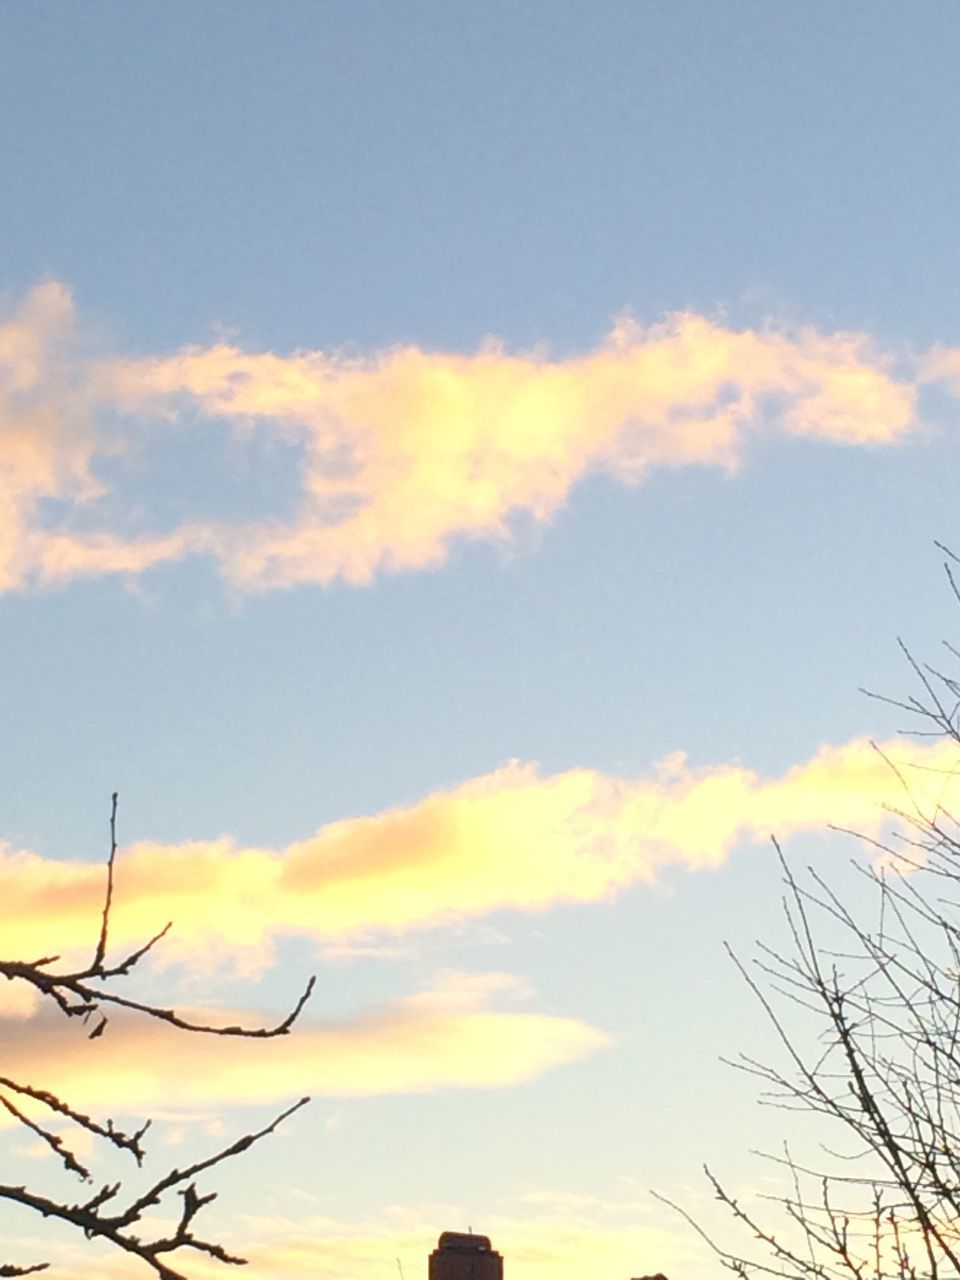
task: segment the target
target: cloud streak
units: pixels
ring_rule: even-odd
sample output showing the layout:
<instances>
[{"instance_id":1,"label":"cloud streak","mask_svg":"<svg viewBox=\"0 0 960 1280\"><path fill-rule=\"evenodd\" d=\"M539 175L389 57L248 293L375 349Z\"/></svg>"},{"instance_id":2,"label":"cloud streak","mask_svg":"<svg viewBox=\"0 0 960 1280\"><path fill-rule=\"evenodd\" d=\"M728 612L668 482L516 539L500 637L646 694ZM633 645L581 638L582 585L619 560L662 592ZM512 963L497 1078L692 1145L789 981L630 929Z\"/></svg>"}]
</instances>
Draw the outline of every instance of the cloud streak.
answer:
<instances>
[{"instance_id":1,"label":"cloud streak","mask_svg":"<svg viewBox=\"0 0 960 1280\"><path fill-rule=\"evenodd\" d=\"M62 285L52 283L35 288L10 318L0 325L0 591L18 585L37 564L38 540L42 541L39 507L42 501L54 499L78 505L91 501L100 491L90 467L95 447L89 398L77 387L81 378L73 345L74 314L70 294Z\"/></svg>"},{"instance_id":2,"label":"cloud streak","mask_svg":"<svg viewBox=\"0 0 960 1280\"><path fill-rule=\"evenodd\" d=\"M669 1274L706 1274L712 1259L690 1231L680 1226L670 1229L648 1196L610 1196L601 1201L590 1196L544 1195L540 1203L532 1200L508 1212L485 1212L480 1223L504 1257L507 1274L522 1274L526 1280L578 1280L585 1275L624 1277L662 1266ZM441 1228L476 1220L477 1208L449 1202L427 1205L393 1204L379 1214L355 1220L314 1212L295 1217L287 1211L240 1218L229 1239L230 1246L246 1257L257 1280L339 1280L343 1278L397 1274L396 1259L401 1259L406 1277L422 1275ZM45 1241L43 1257L53 1257L61 1280L86 1280L90 1273L91 1250L71 1245L55 1250ZM97 1274L108 1280L136 1280L141 1275L136 1263L106 1254L97 1258ZM223 1275L222 1265L199 1256L191 1261L191 1276L206 1280ZM38 1256L38 1243L31 1240L19 1241L24 1258Z\"/></svg>"},{"instance_id":3,"label":"cloud streak","mask_svg":"<svg viewBox=\"0 0 960 1280\"><path fill-rule=\"evenodd\" d=\"M554 519L581 480L598 473L634 485L662 467L740 467L757 434L799 436L854 447L893 445L915 429L918 377L951 377L945 354L913 366L882 351L864 334L764 328L739 330L697 313L679 313L652 327L621 319L590 352L554 358L544 350L517 353L492 340L474 353L431 351L407 344L368 355L302 350L287 355L248 351L226 342L185 348L171 355L81 360L69 342L73 313L67 289L52 283L34 291L0 335L0 429L13 459L0 474L0 588L109 574L129 575L191 555L210 557L237 588L260 590L300 583L368 582L379 572L422 569L443 563L458 540L509 540L519 524ZM240 452L269 439L295 471L294 494L271 519L238 516L230 522L203 512L165 525L156 511L107 516L97 525L98 498L123 506L125 468L114 466L107 484L103 459L131 462L146 439L160 449L176 435L199 444L226 424ZM61 504L53 517L41 510L43 498ZM223 482L214 470L208 488Z\"/></svg>"},{"instance_id":4,"label":"cloud streak","mask_svg":"<svg viewBox=\"0 0 960 1280\"><path fill-rule=\"evenodd\" d=\"M913 391L893 379L867 340L860 336L734 331L702 316L682 313L653 328L623 321L589 354L553 361L543 353L513 354L494 344L472 355L399 347L363 360L303 351L287 357L249 353L228 345L184 351L170 358L119 361L99 368L99 386L129 410L174 409L185 400L207 417L262 423L297 439L303 449L301 508L289 524L246 530L242 539L222 528L205 531L231 579L251 588L336 579L366 583L378 569L423 568L444 560L455 537L506 538L516 517L547 521L566 502L574 485L592 471L606 471L631 484L656 467L689 465L738 466L749 429L776 417L787 432L849 444L888 444L908 431L914 419Z\"/></svg>"},{"instance_id":5,"label":"cloud streak","mask_svg":"<svg viewBox=\"0 0 960 1280\"><path fill-rule=\"evenodd\" d=\"M243 847L228 837L175 844L141 841L124 850L118 862L118 891L110 932L114 949L137 944L170 918L176 929L165 942L166 955L200 965L224 953L267 964L277 938L296 934L328 943L407 933L502 911L540 912L560 903L601 903L676 866L694 871L719 867L738 845L803 831L822 831L830 823L871 833L881 828L884 805L905 809L914 801L928 810L950 793L956 763L951 743L890 742L879 751L859 737L841 745L822 746L810 759L770 778L736 764L694 768L681 752L662 759L646 777L620 778L581 768L544 776L534 764L513 763L402 808L328 823L306 838L279 849ZM0 934L10 955L88 948L95 931L103 893L103 868L92 864L59 861L8 848L0 851Z\"/></svg>"},{"instance_id":6,"label":"cloud streak","mask_svg":"<svg viewBox=\"0 0 960 1280\"><path fill-rule=\"evenodd\" d=\"M574 1197L565 1197L563 1208L551 1213L542 1205L539 1212L500 1214L483 1218L483 1227L504 1257L507 1274L521 1274L528 1280L578 1280L585 1275L621 1277L642 1273L645 1265L664 1267L669 1274L702 1273L710 1258L681 1230L672 1231L653 1218L649 1198L636 1197L632 1202L601 1205L581 1196L576 1210L570 1206ZM392 1259L402 1258L406 1275L422 1274L442 1225L469 1221L472 1213L457 1205L432 1207L431 1215L397 1207L379 1220L351 1223L313 1216L299 1221L281 1218L254 1220L250 1225L254 1241L247 1254L263 1280L302 1277L336 1280L343 1276L386 1274ZM258 1225L267 1239L255 1240Z\"/></svg>"},{"instance_id":7,"label":"cloud streak","mask_svg":"<svg viewBox=\"0 0 960 1280\"><path fill-rule=\"evenodd\" d=\"M511 974L446 972L428 988L351 1018L320 1023L307 1015L289 1036L267 1040L224 1039L205 1035L186 1035L159 1022L118 1013L111 1016L105 1035L90 1044L78 1038L78 1029L55 1010L41 1010L30 1020L0 1016L0 1040L4 1045L4 1073L67 1097L73 1105L125 1114L165 1110L214 1111L238 1104L275 1103L303 1094L333 1097L360 1097L427 1092L452 1088L498 1089L530 1081L553 1067L582 1059L611 1043L607 1034L577 1019L495 1007L531 994ZM212 1025L236 1022L239 1012L204 1009L192 1011ZM263 1020L251 1013L241 1014L252 1026Z\"/></svg>"}]
</instances>

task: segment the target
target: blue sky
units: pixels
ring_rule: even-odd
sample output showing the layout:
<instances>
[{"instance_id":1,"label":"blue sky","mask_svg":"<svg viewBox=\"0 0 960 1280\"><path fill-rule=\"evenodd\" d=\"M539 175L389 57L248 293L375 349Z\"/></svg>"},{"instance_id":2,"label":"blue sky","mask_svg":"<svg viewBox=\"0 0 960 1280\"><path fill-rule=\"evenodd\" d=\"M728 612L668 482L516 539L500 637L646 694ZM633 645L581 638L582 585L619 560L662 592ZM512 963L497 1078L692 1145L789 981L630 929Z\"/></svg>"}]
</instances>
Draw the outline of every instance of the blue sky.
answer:
<instances>
[{"instance_id":1,"label":"blue sky","mask_svg":"<svg viewBox=\"0 0 960 1280\"><path fill-rule=\"evenodd\" d=\"M865 736L890 739L899 722L857 686L899 694L908 683L895 636L930 651L955 624L933 540L954 539L959 371L955 54L960 14L949 4L551 3L55 3L45 1L0 15L0 149L9 195L0 208L0 526L4 663L0 675L3 866L10 938L83 937L111 790L120 790L132 934L173 902L181 941L150 980L169 998L276 1009L314 968L322 977L306 1038L289 1065L290 1089L319 1094L310 1115L262 1156L271 1196L250 1195L250 1172L228 1171L220 1220L264 1276L413 1274L441 1228L489 1225L515 1280L653 1271L710 1273L688 1232L646 1197L651 1184L710 1214L699 1164L722 1155L740 1184L756 1189L746 1151L769 1137L770 1120L716 1057L764 1034L720 946L779 936L777 874L763 837L773 825L799 858L844 874L827 822L872 814L889 793L860 767ZM142 1092L80 1054L71 1084L81 1100L163 1112L158 1141L204 1145L277 1101L253 1059L219 1095L216 1068L197 1061L206 1093ZM10 1013L4 1033L19 1063L52 1031ZM142 1056L168 1052L121 1026L114 1057L132 1081ZM60 878L76 908L48 912L41 886ZM12 1164L35 1168L11 1132L0 1134ZM9 1221L28 1256L33 1224ZM818 757L832 782L809 781Z\"/></svg>"}]
</instances>

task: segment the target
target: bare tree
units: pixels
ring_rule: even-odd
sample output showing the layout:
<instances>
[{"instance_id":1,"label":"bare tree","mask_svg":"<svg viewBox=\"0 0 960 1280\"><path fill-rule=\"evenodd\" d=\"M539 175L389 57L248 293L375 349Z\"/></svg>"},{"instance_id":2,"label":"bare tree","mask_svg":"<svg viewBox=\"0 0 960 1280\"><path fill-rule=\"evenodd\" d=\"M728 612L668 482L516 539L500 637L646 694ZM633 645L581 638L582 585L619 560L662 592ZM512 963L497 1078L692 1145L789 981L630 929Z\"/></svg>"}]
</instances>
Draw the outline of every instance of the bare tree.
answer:
<instances>
[{"instance_id":1,"label":"bare tree","mask_svg":"<svg viewBox=\"0 0 960 1280\"><path fill-rule=\"evenodd\" d=\"M249 1149L310 1100L302 1097L265 1127L241 1137L215 1153L184 1168L170 1170L140 1194L125 1200L121 1182L105 1183L86 1198L73 1203L40 1195L24 1185L0 1185L0 1196L47 1217L59 1219L79 1229L87 1239L101 1239L142 1260L162 1280L186 1280L167 1260L173 1255L193 1250L227 1263L242 1264L246 1261L227 1252L221 1245L194 1234L194 1220L199 1210L216 1198L216 1192L200 1193L195 1180L200 1174ZM117 794L113 793L110 818L110 849L106 871L106 890L98 937L91 962L79 970L56 968L61 957L49 954L32 961L0 961L0 977L26 982L68 1018L79 1020L93 1040L106 1031L110 1009L121 1009L164 1022L187 1033L235 1037L271 1038L288 1034L313 991L315 980L312 976L290 1013L275 1025L264 1027L212 1026L180 1016L175 1010L118 995L114 984L129 974L170 930L170 923L144 944L115 963L108 963L107 957L117 852ZM69 1172L88 1184L93 1177L67 1140L54 1131L54 1123L83 1132L130 1156L140 1166L144 1157L142 1141L150 1125L149 1119L131 1133L85 1114L54 1093L0 1075L0 1107L45 1144ZM140 1233L150 1228L145 1216L171 1192L181 1197L180 1216L173 1231L147 1240ZM0 1264L1 1277L23 1276L47 1269L48 1263L28 1265ZM34 1118L37 1114L50 1116L46 1122Z\"/></svg>"},{"instance_id":2,"label":"bare tree","mask_svg":"<svg viewBox=\"0 0 960 1280\"><path fill-rule=\"evenodd\" d=\"M729 1270L739 1277L774 1275L809 1280L913 1280L960 1276L960 864L960 824L948 805L949 780L960 768L960 752L956 769L942 776L941 801L921 801L915 775L887 761L902 782L903 806L890 812L895 832L881 841L858 836L876 856L856 869L870 880L877 914L868 923L858 918L833 888L812 870L799 881L776 846L785 882L784 908L791 941L786 952L764 947L750 967L733 958L764 1010L780 1045L780 1066L742 1056L733 1064L759 1078L764 1103L820 1118L810 1129L834 1136L812 1159L800 1159L785 1143L782 1154L766 1156L780 1168L785 1187L767 1211L743 1203L722 1179L705 1169L714 1193L755 1242L750 1253L719 1245L694 1222ZM911 716L903 734L960 743L960 679L917 659L900 643L918 685L916 694L901 701L883 698ZM958 559L944 547L949 558L945 568L954 597L960 598L952 567ZM799 1030L811 1017L817 1027L809 1039ZM954 660L960 651L945 645Z\"/></svg>"}]
</instances>

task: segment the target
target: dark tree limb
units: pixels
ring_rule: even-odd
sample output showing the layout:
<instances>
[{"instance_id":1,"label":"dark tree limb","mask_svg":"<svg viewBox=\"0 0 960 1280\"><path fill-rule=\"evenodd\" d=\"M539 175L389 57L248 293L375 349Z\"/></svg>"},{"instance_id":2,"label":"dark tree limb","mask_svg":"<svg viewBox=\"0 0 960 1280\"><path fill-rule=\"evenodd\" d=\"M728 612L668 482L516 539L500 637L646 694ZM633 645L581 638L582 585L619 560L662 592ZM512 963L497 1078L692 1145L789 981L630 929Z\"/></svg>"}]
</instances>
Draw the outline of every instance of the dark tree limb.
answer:
<instances>
[{"instance_id":1,"label":"dark tree limb","mask_svg":"<svg viewBox=\"0 0 960 1280\"><path fill-rule=\"evenodd\" d=\"M124 1209L105 1213L102 1207L115 1199L120 1187L115 1184L105 1186L84 1204L67 1204L32 1192L23 1186L0 1185L0 1197L22 1205L46 1217L52 1217L68 1223L82 1231L86 1237L102 1239L142 1260L163 1280L187 1280L184 1276L167 1265L160 1256L182 1249L199 1251L226 1263L243 1266L246 1260L228 1253L219 1245L195 1236L191 1229L196 1213L216 1198L216 1192L200 1195L193 1180L196 1176L249 1149L252 1145L273 1132L287 1119L310 1101L305 1097L284 1111L265 1127L238 1139L212 1156L197 1162L183 1170L173 1169ZM148 1242L128 1230L140 1222L146 1211L159 1205L163 1195L175 1188L183 1200L180 1219L173 1234Z\"/></svg>"},{"instance_id":2,"label":"dark tree limb","mask_svg":"<svg viewBox=\"0 0 960 1280\"><path fill-rule=\"evenodd\" d=\"M22 1185L0 1185L0 1198L75 1226L88 1239L100 1239L139 1259L162 1280L187 1280L164 1259L174 1252L193 1250L228 1264L242 1265L245 1260L226 1251L223 1246L194 1234L193 1225L197 1213L216 1198L216 1192L200 1193L194 1179L249 1149L310 1101L303 1097L259 1130L240 1137L221 1150L183 1170L172 1169L122 1209L116 1208L122 1188L120 1183L105 1184L82 1204L43 1196ZM65 1016L92 1025L88 1038L101 1037L108 1025L107 1009L122 1009L156 1020L188 1033L263 1039L288 1035L314 990L315 978L311 977L289 1013L269 1026L213 1025L184 1017L172 1009L127 998L106 985L129 974L169 932L170 923L136 949L112 964L107 962L110 920L114 899L117 840L118 793L112 793L110 815L110 850L107 862L107 880L97 943L91 962L82 970L56 971L59 955L45 955L34 961L0 960L0 977L27 982L42 998L50 1000ZM132 1157L139 1166L145 1157L141 1142L151 1123L147 1120L131 1134L115 1126L112 1120L99 1121L80 1111L50 1091L0 1075L0 1107L47 1146L68 1171L88 1183L93 1176L62 1137L25 1112L22 1100L29 1100L81 1132L85 1132ZM141 1236L146 1216L170 1192L182 1198L179 1220L172 1234L149 1240ZM48 1268L47 1262L30 1265L0 1264L0 1277L29 1275Z\"/></svg>"},{"instance_id":3,"label":"dark tree limb","mask_svg":"<svg viewBox=\"0 0 960 1280\"><path fill-rule=\"evenodd\" d=\"M770 1275L785 1280L948 1280L960 1279L960 820L947 803L946 788L960 776L960 678L919 660L902 641L898 642L918 691L902 699L879 698L911 715L910 737L943 739L957 747L957 760L944 771L941 793L930 798L930 768L923 769L925 799L919 799L911 770L884 757L904 792L903 808L887 810L895 829L884 838L857 836L869 853L882 855L883 866L857 867L872 883L878 908L875 921L863 922L819 875L811 871L801 884L776 845L785 885L784 910L789 939L785 951L763 946L751 967L732 957L763 1011L779 1045L781 1066L742 1056L733 1064L762 1082L761 1103L823 1119L840 1137L810 1160L768 1156L786 1176L786 1190L762 1198L779 1212L743 1204L714 1173L705 1170L715 1196L755 1245L750 1253L715 1242L681 1207L671 1205L699 1231L726 1269L742 1280ZM784 1012L793 1004L815 1017L816 1031L800 1040ZM944 565L952 595L960 603L955 554L942 547L952 562ZM946 644L947 652L960 659L960 646Z\"/></svg>"}]
</instances>

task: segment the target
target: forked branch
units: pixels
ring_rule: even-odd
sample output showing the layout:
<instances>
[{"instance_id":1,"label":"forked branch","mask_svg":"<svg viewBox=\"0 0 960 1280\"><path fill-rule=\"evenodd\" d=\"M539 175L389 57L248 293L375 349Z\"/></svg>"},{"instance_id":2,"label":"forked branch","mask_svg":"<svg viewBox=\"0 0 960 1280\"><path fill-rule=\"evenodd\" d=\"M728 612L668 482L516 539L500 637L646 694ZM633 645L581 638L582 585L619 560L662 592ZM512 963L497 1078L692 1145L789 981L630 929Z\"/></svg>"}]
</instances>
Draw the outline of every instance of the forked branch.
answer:
<instances>
[{"instance_id":1,"label":"forked branch","mask_svg":"<svg viewBox=\"0 0 960 1280\"><path fill-rule=\"evenodd\" d=\"M174 1252L192 1250L231 1264L243 1265L244 1259L227 1252L223 1246L194 1234L193 1221L200 1210L216 1198L216 1192L200 1193L194 1180L219 1164L248 1150L310 1101L303 1097L261 1129L238 1138L218 1152L181 1170L172 1169L124 1208L117 1208L122 1184L106 1184L84 1202L74 1203L41 1195L22 1185L0 1185L0 1198L75 1226L89 1239L98 1238L139 1259L162 1280L186 1280L167 1260ZM161 1021L184 1032L243 1038L273 1038L288 1034L314 991L315 977L311 977L289 1013L269 1026L213 1025L179 1015L176 1010L121 996L108 984L130 974L171 929L169 923L149 940L112 965L107 959L118 847L117 832L118 793L112 793L110 817L110 850L107 862L107 880L97 943L90 964L81 970L56 970L59 955L46 955L34 961L0 960L0 977L25 982L69 1018L78 1018L85 1024L93 1023L89 1038L101 1037L108 1025L107 1011L118 1008ZM75 1108L53 1092L0 1075L0 1108L48 1147L68 1172L89 1183L92 1174L63 1136L24 1110L32 1104L78 1131L84 1132L130 1155L139 1166L145 1156L141 1142L149 1127L149 1119L130 1134L108 1120L101 1122ZM173 1233L150 1240L143 1237L144 1216L171 1192L183 1198L179 1219ZM27 1264L0 1264L0 1277L29 1275L47 1269L48 1263Z\"/></svg>"}]
</instances>

